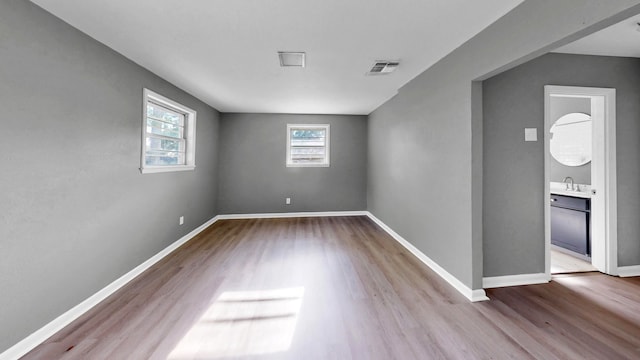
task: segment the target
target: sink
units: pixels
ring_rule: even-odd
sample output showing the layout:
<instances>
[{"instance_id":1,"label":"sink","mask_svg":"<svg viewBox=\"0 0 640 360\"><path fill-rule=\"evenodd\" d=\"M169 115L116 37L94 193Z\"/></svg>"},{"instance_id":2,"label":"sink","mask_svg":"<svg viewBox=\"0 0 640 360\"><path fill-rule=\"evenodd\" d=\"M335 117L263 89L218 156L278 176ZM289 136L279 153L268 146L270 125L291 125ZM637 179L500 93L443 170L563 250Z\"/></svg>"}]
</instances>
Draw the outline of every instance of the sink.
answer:
<instances>
[{"instance_id":1,"label":"sink","mask_svg":"<svg viewBox=\"0 0 640 360\"><path fill-rule=\"evenodd\" d=\"M550 182L550 190L551 194L563 195L576 197L583 198L591 198L591 186L586 184L575 184L581 191L570 190L566 190L566 183L556 182Z\"/></svg>"}]
</instances>

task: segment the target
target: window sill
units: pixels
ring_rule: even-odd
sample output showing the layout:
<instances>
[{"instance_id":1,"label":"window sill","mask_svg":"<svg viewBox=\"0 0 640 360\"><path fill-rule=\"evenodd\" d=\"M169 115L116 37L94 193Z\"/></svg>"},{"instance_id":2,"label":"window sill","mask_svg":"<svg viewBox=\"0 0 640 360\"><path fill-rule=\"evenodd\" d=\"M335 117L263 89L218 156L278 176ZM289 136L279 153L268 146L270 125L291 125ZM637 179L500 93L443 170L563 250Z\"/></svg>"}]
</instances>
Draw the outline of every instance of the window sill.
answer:
<instances>
[{"instance_id":1,"label":"window sill","mask_svg":"<svg viewBox=\"0 0 640 360\"><path fill-rule=\"evenodd\" d=\"M141 173L144 174L155 173L172 172L187 171L191 171L195 170L195 165L188 165L184 166L166 166L148 167L140 168Z\"/></svg>"}]
</instances>

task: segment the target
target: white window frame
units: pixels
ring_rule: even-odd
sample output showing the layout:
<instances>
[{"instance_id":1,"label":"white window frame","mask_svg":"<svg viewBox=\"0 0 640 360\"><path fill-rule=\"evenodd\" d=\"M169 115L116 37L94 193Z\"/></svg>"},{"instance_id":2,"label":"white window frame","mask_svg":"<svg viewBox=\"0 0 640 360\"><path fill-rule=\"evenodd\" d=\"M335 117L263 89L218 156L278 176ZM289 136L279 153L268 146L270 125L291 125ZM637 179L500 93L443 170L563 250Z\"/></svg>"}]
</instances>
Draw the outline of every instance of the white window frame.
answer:
<instances>
[{"instance_id":1,"label":"white window frame","mask_svg":"<svg viewBox=\"0 0 640 360\"><path fill-rule=\"evenodd\" d=\"M196 111L152 91L146 88L143 89L142 124L141 163L140 170L142 174L166 172L187 171L195 169L196 115ZM156 103L184 115L185 121L184 130L186 146L185 157L185 164L177 165L146 165L146 149L147 127L147 106L148 102Z\"/></svg>"},{"instance_id":2,"label":"white window frame","mask_svg":"<svg viewBox=\"0 0 640 360\"><path fill-rule=\"evenodd\" d=\"M330 167L330 124L287 124L286 147L286 167ZM325 131L325 160L321 163L293 163L291 156L291 129L321 129Z\"/></svg>"}]
</instances>

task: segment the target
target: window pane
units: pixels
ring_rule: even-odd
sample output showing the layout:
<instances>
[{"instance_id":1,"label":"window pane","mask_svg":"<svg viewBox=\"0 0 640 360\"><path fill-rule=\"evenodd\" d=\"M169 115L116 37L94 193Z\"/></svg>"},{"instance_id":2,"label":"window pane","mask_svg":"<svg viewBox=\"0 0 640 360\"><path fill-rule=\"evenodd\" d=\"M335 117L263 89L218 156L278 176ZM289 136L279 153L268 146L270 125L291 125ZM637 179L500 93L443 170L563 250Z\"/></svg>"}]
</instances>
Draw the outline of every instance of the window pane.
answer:
<instances>
[{"instance_id":1,"label":"window pane","mask_svg":"<svg viewBox=\"0 0 640 360\"><path fill-rule=\"evenodd\" d=\"M171 110L167 108L151 102L147 102L147 116L153 118L165 121L174 124L181 126L184 126L184 115Z\"/></svg>"},{"instance_id":2,"label":"window pane","mask_svg":"<svg viewBox=\"0 0 640 360\"><path fill-rule=\"evenodd\" d=\"M183 129L180 125L172 124L157 120L151 118L147 118L147 125L162 129L175 130Z\"/></svg>"},{"instance_id":3,"label":"window pane","mask_svg":"<svg viewBox=\"0 0 640 360\"><path fill-rule=\"evenodd\" d=\"M291 147L291 160L295 163L320 163L324 162L326 149L323 147Z\"/></svg>"},{"instance_id":4,"label":"window pane","mask_svg":"<svg viewBox=\"0 0 640 360\"><path fill-rule=\"evenodd\" d=\"M158 166L163 165L185 165L185 153L181 152L161 151L152 150L150 151L146 151L145 157L145 161L146 165Z\"/></svg>"},{"instance_id":5,"label":"window pane","mask_svg":"<svg viewBox=\"0 0 640 360\"><path fill-rule=\"evenodd\" d=\"M178 125L170 124L160 121L147 118L147 133L149 133L171 137L178 138L182 138L184 129Z\"/></svg>"},{"instance_id":6,"label":"window pane","mask_svg":"<svg viewBox=\"0 0 640 360\"><path fill-rule=\"evenodd\" d=\"M185 145L186 145L184 140L173 140L160 138L148 137L146 139L146 150L155 150L174 151L185 152Z\"/></svg>"},{"instance_id":7,"label":"window pane","mask_svg":"<svg viewBox=\"0 0 640 360\"><path fill-rule=\"evenodd\" d=\"M323 129L292 129L291 131L292 139L296 139L301 138L299 139L310 138L324 138L325 136L325 130Z\"/></svg>"},{"instance_id":8,"label":"window pane","mask_svg":"<svg viewBox=\"0 0 640 360\"><path fill-rule=\"evenodd\" d=\"M325 146L325 138L326 134L324 129L291 129L291 146Z\"/></svg>"},{"instance_id":9,"label":"window pane","mask_svg":"<svg viewBox=\"0 0 640 360\"><path fill-rule=\"evenodd\" d=\"M323 137L322 139L315 138L311 139L292 139L291 142L291 146L295 147L300 146L317 146L321 147L325 146L325 142Z\"/></svg>"},{"instance_id":10,"label":"window pane","mask_svg":"<svg viewBox=\"0 0 640 360\"><path fill-rule=\"evenodd\" d=\"M311 155L324 156L325 152L325 148L323 147L292 147L291 150L291 154L294 155Z\"/></svg>"}]
</instances>

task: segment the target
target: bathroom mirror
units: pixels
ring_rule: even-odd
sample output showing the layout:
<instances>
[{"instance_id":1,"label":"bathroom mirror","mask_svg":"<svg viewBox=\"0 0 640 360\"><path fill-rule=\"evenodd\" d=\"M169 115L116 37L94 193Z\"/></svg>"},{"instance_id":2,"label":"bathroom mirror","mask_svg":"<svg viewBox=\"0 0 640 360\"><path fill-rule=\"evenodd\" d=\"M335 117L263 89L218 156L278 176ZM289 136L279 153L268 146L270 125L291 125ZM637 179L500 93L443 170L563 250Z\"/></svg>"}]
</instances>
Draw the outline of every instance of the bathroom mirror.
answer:
<instances>
[{"instance_id":1,"label":"bathroom mirror","mask_svg":"<svg viewBox=\"0 0 640 360\"><path fill-rule=\"evenodd\" d=\"M550 151L553 158L562 164L568 166L580 166L589 163L592 158L592 121L590 115L582 113L569 113L559 118L551 127Z\"/></svg>"}]
</instances>

